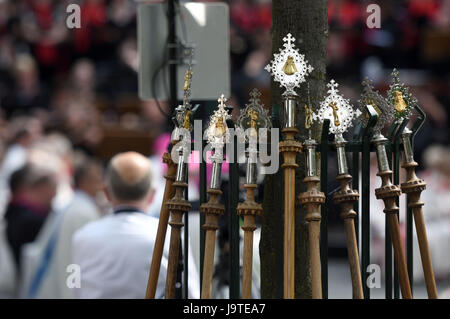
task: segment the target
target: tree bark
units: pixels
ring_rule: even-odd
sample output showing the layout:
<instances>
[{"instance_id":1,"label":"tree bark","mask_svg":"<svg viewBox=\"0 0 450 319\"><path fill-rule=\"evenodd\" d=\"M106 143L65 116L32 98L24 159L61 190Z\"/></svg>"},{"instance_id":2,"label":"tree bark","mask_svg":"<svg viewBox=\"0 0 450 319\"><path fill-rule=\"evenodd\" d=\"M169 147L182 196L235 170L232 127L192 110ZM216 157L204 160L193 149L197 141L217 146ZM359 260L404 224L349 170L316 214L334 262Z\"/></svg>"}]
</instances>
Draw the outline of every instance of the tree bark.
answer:
<instances>
[{"instance_id":1,"label":"tree bark","mask_svg":"<svg viewBox=\"0 0 450 319\"><path fill-rule=\"evenodd\" d=\"M315 111L325 92L326 62L326 46L328 35L328 0L272 0L272 53L279 53L279 48L283 48L283 39L289 32L296 39L295 44L301 54L305 54L305 59L313 66L314 70L306 79L309 84L311 102ZM277 173L272 175L266 175L264 187L262 230L260 245L261 271L261 298L283 298L283 238L284 203L282 191L283 187L283 171L280 167ZM296 204L295 229L295 298L311 298L311 281L309 263L308 228L305 220L306 210ZM296 90L299 95L299 105L297 111L297 127L300 131L296 138L302 141L308 136L304 123L305 118L304 105L308 101L306 81ZM297 158L298 167L296 171L296 199L298 194L306 190L306 186L303 182L305 175L305 162L304 155L300 154ZM282 110L281 94L285 90L272 80L271 85L271 106ZM320 125L314 124L313 129L313 136L318 140L320 133ZM280 165L284 162L280 156ZM282 122L282 112L280 112L280 119Z\"/></svg>"}]
</instances>

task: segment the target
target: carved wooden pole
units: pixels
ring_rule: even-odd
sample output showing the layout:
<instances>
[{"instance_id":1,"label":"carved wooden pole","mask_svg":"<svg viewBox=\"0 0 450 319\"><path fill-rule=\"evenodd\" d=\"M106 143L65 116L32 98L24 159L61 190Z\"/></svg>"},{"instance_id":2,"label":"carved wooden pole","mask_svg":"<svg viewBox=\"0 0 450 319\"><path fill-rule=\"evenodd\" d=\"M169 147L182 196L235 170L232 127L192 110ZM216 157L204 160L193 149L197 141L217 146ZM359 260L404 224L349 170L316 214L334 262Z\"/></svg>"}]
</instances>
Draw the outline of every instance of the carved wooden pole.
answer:
<instances>
[{"instance_id":1,"label":"carved wooden pole","mask_svg":"<svg viewBox=\"0 0 450 319\"><path fill-rule=\"evenodd\" d=\"M321 263L320 254L320 222L321 220L320 205L325 202L325 194L319 190L320 179L317 177L316 160L316 155L315 148L317 144L314 140L308 139L303 144L306 149L306 176L303 181L307 184L307 191L302 193L298 197L299 203L305 205L307 208L306 220L308 221L309 236L310 264L311 273L312 295L312 299L322 299Z\"/></svg>"},{"instance_id":2,"label":"carved wooden pole","mask_svg":"<svg viewBox=\"0 0 450 319\"><path fill-rule=\"evenodd\" d=\"M244 220L242 228L244 231L244 242L243 265L242 294L242 298L247 299L251 299L252 285L252 274L253 252L253 233L256 228L255 217L261 215L262 211L262 206L258 203L255 202L255 191L257 187L257 184L245 184L244 187L246 190L246 199L243 203L239 203L237 209L239 215L243 216Z\"/></svg>"},{"instance_id":3,"label":"carved wooden pole","mask_svg":"<svg viewBox=\"0 0 450 319\"><path fill-rule=\"evenodd\" d=\"M353 299L364 299L361 275L358 249L356 235L354 220L357 216L357 214L353 208L359 197L358 191L350 188L349 184L352 178L348 171L345 154L345 140L338 136L335 143L336 144L338 155L338 169L339 173L336 179L340 185L340 190L334 194L334 202L340 205L341 209L340 217L344 220L344 225L345 229L349 263L352 283Z\"/></svg>"},{"instance_id":4,"label":"carved wooden pole","mask_svg":"<svg viewBox=\"0 0 450 319\"><path fill-rule=\"evenodd\" d=\"M214 267L214 257L216 238L216 232L218 228L218 217L224 214L225 208L223 204L219 203L219 198L222 194L221 189L210 188L207 192L209 195L209 201L206 203L201 205L200 209L201 213L205 214L206 216L205 224L203 226L206 232L205 239L205 248L202 286L201 299L210 299L212 294L212 282Z\"/></svg>"},{"instance_id":5,"label":"carved wooden pole","mask_svg":"<svg viewBox=\"0 0 450 319\"><path fill-rule=\"evenodd\" d=\"M415 169L418 164L414 161L410 138L412 132L407 128L405 128L402 134L402 138L404 149L404 162L401 166L406 170L407 176L405 182L401 184L401 188L402 192L408 195L409 203L409 208L411 208L414 218L421 257L427 291L429 299L438 299L437 291L428 242L422 207L424 204L420 198L421 193L426 187L426 182L416 176Z\"/></svg>"},{"instance_id":6,"label":"carved wooden pole","mask_svg":"<svg viewBox=\"0 0 450 319\"><path fill-rule=\"evenodd\" d=\"M397 186L392 184L391 180L392 172L389 167L385 148L385 144L388 140L381 135L378 135L373 141L376 147L379 172L376 174L381 177L382 181L381 187L376 189L375 192L377 199L383 199L385 207L384 213L388 214L388 225L394 250L394 255L396 263L400 286L403 298L407 299L411 299L412 295L404 252L400 232L398 217L398 213L399 209L396 202L401 194L401 189Z\"/></svg>"},{"instance_id":7,"label":"carved wooden pole","mask_svg":"<svg viewBox=\"0 0 450 319\"><path fill-rule=\"evenodd\" d=\"M146 299L154 299L156 291L160 270L161 261L163 252L166 234L170 213L166 204L168 200L174 196L174 190L173 183L175 179L175 175L177 168L177 164L173 162L170 153L164 153L163 158L163 162L167 164L167 173L165 176L166 182L160 214L157 232L153 252L146 293ZM172 141L172 145L176 145L177 141Z\"/></svg>"},{"instance_id":8,"label":"carved wooden pole","mask_svg":"<svg viewBox=\"0 0 450 319\"><path fill-rule=\"evenodd\" d=\"M181 229L184 225L183 220L183 214L188 212L191 207L190 203L185 199L184 192L188 185L184 180L183 172L181 176L177 176L177 180L173 184L175 191L175 196L167 202L167 206L171 213L171 219L169 223L171 227L171 231L169 255L166 281L165 298L167 299L171 299L175 298L175 288L177 277L177 270L179 259L179 250L181 235ZM180 162L178 167L182 167L186 164ZM178 169L179 172L185 169Z\"/></svg>"},{"instance_id":9,"label":"carved wooden pole","mask_svg":"<svg viewBox=\"0 0 450 319\"><path fill-rule=\"evenodd\" d=\"M214 155L210 156L213 164L210 186L207 192L209 196L208 202L201 205L200 210L206 217L203 227L206 231L205 240L205 247L201 296L202 300L211 298L212 292L212 282L214 267L214 255L216 239L216 232L218 228L218 219L220 215L224 214L225 208L223 204L219 203L219 196L223 195L220 189L221 177L221 169L224 158L223 153L223 148L229 137L229 132L225 122L231 118L225 107L226 99L223 94L218 100L219 104L218 108L211 117L206 134L208 141L214 150Z\"/></svg>"},{"instance_id":10,"label":"carved wooden pole","mask_svg":"<svg viewBox=\"0 0 450 319\"><path fill-rule=\"evenodd\" d=\"M282 128L282 133L285 139L279 143L279 151L283 154L284 162L282 165L284 172L284 233L284 299L293 299L295 295L294 275L295 269L295 170L298 166L296 163L296 155L301 152L302 148L301 143L295 140L294 136L299 130L293 126ZM288 111L292 110L291 115L295 115L295 108L296 102L295 97L291 96L285 99L285 105Z\"/></svg>"},{"instance_id":11,"label":"carved wooden pole","mask_svg":"<svg viewBox=\"0 0 450 319\"><path fill-rule=\"evenodd\" d=\"M357 191L350 188L349 183L352 178L352 176L348 174L341 174L336 178L340 185L340 190L334 194L334 202L340 205L341 209L340 217L344 220L344 225L345 229L349 263L352 283L353 299L364 299L361 275L358 248L354 220L357 216L357 213L353 210L354 203L358 201L359 195Z\"/></svg>"},{"instance_id":12,"label":"carved wooden pole","mask_svg":"<svg viewBox=\"0 0 450 319\"><path fill-rule=\"evenodd\" d=\"M296 141L294 137L299 131L295 126L295 109L297 105L297 97L295 92L289 95L283 96L285 117L285 127L281 130L285 140L279 141L279 150L283 157L284 162L281 166L284 171L284 299L293 299L295 296L295 169L299 166L296 163L296 155L302 151L302 142Z\"/></svg>"}]
</instances>

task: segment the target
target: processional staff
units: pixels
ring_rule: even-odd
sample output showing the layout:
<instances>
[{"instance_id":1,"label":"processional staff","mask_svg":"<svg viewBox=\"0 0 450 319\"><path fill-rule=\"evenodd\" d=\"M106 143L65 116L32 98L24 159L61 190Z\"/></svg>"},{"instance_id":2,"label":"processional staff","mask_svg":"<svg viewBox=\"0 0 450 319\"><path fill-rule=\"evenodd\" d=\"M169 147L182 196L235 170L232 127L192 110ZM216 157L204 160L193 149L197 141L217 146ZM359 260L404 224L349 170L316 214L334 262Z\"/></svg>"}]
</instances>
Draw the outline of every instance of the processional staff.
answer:
<instances>
[{"instance_id":1,"label":"processional staff","mask_svg":"<svg viewBox=\"0 0 450 319\"><path fill-rule=\"evenodd\" d=\"M400 232L398 217L398 213L399 209L396 203L401 193L400 187L391 183L392 170L390 169L386 152L386 145L388 141L381 133L381 130L389 120L390 116L390 105L386 104L386 100L380 96L378 92L374 91L369 81L366 79L363 83L363 94L360 101L360 107L373 107L378 114L378 120L374 129L374 133L371 142L375 145L377 158L378 170L377 174L382 180L382 186L374 190L377 199L382 199L385 207L383 212L387 214L387 221L394 251L394 255L398 277L403 298L407 299L411 299L412 295L409 281L407 268ZM362 121L367 117L363 116Z\"/></svg>"},{"instance_id":2,"label":"processional staff","mask_svg":"<svg viewBox=\"0 0 450 319\"><path fill-rule=\"evenodd\" d=\"M192 69L192 62L193 52L191 50L189 67L185 74L184 93L183 104L176 108L174 117L172 119L176 128L172 131L171 139L172 149L178 149L178 156L179 160L175 164L170 153L165 153L163 157L163 162L168 164L168 170L166 176L166 182L160 214L158 228L155 241L146 292L146 299L151 299L155 298L160 270L161 261L163 253L167 228L169 223L170 211L170 207L166 204L174 197L175 191L175 184L182 188L181 184L185 182L182 178L185 174L186 169L185 165L179 165L181 160L183 164L189 149L186 144L187 140L185 140L179 149L179 144L183 137L187 137L181 130L185 130L190 131L192 118L198 106L192 107L189 100L191 91Z\"/></svg>"},{"instance_id":3,"label":"processional staff","mask_svg":"<svg viewBox=\"0 0 450 319\"><path fill-rule=\"evenodd\" d=\"M295 295L295 197L295 170L298 166L296 163L296 155L302 151L302 144L293 137L300 131L296 127L295 116L298 96L294 90L296 88L305 81L305 77L311 73L313 69L295 47L295 40L290 33L282 39L284 42L283 47L278 54L274 54L274 59L265 68L273 77L274 81L279 82L281 87L287 89L282 95L284 106L284 126L281 133L284 135L284 140L279 143L279 151L283 154L284 160L282 167L284 170L284 277L284 299L293 299Z\"/></svg>"},{"instance_id":4,"label":"processional staff","mask_svg":"<svg viewBox=\"0 0 450 319\"><path fill-rule=\"evenodd\" d=\"M327 86L329 87L328 94L324 100L320 103L320 108L314 115L314 119L319 120L322 122L326 119L330 120L330 132L335 134L334 144L337 150L338 172L337 180L340 184L340 190L335 193L333 197L335 203L340 205L341 209L340 217L344 220L348 254L352 284L353 294L353 298L358 299L363 299L363 293L356 234L354 220L358 214L353 210L354 203L358 201L359 197L358 191L350 188L350 183L352 176L348 173L348 169L345 151L345 146L347 142L343 137L343 133L345 133L352 124L353 119L359 116L360 112L357 108L356 112L347 99L343 98L338 92L338 84L332 79Z\"/></svg>"},{"instance_id":5,"label":"processional staff","mask_svg":"<svg viewBox=\"0 0 450 319\"><path fill-rule=\"evenodd\" d=\"M379 170L385 170L389 171L389 167L384 166L388 165L386 157L385 148L383 143L387 143L387 139L383 136L381 132L385 126L390 120L390 109L389 105L384 97L374 90L368 78L365 78L362 83L363 89L360 99L358 102L359 108L361 112L360 120L365 128L368 126L370 117L368 108L372 108L378 116L377 121L372 128L372 135L371 142L377 145L376 150L378 165L385 168ZM396 241L393 246L397 246L400 244Z\"/></svg>"},{"instance_id":6,"label":"processional staff","mask_svg":"<svg viewBox=\"0 0 450 319\"><path fill-rule=\"evenodd\" d=\"M418 164L414 159L413 151L411 141L412 131L406 126L401 134L401 139L403 146L403 161L402 166L405 170L407 175L405 182L401 184L401 191L408 195L409 202L408 206L412 211L414 218L425 281L429 299L438 299L434 273L429 248L424 218L422 208L424 204L420 198L421 193L426 187L426 182L416 176L415 169ZM397 123L403 122L405 120L409 120L413 109L418 105L417 99L411 94L406 86L399 81L399 73L395 68L392 73L393 82L388 93L388 100L391 105L390 110Z\"/></svg>"},{"instance_id":7,"label":"processional staff","mask_svg":"<svg viewBox=\"0 0 450 319\"><path fill-rule=\"evenodd\" d=\"M209 196L208 202L201 205L200 212L206 215L205 223L202 227L206 230L205 241L202 286L201 299L207 299L211 298L212 290L212 281L214 266L214 256L216 237L216 232L218 228L218 220L219 216L224 214L225 208L223 204L219 203L219 196L223 195L220 189L221 179L221 169L224 158L223 149L226 143L229 141L230 135L226 122L231 117L228 113L225 103L227 99L222 94L218 101L219 103L218 108L211 117L206 132L207 141L211 146L215 153L211 156L212 166L212 172L210 182L210 187L207 192Z\"/></svg>"},{"instance_id":8,"label":"processional staff","mask_svg":"<svg viewBox=\"0 0 450 319\"><path fill-rule=\"evenodd\" d=\"M171 213L171 219L169 223L171 227L171 232L167 273L166 279L165 296L166 300L175 298L175 289L177 277L177 271L179 260L179 254L181 234L181 229L184 225L183 220L183 214L188 212L191 207L190 203L185 199L185 190L188 186L187 181L187 161L190 154L190 150L192 125L192 118L198 107L198 105L193 109L189 99L191 90L191 85L192 73L190 64L185 76L184 93L183 104L177 107L174 122L176 127L173 134L179 141L173 151L178 153L178 162L176 178L173 186L175 189L175 195L165 204Z\"/></svg>"},{"instance_id":9,"label":"processional staff","mask_svg":"<svg viewBox=\"0 0 450 319\"><path fill-rule=\"evenodd\" d=\"M325 194L319 190L320 179L317 175L316 149L317 143L312 137L311 133L311 129L313 122L313 112L311 103L308 100L308 105L305 105L305 127L308 131L308 139L304 141L303 145L306 150L305 154L306 160L306 169L304 181L307 185L307 191L302 193L298 197L299 203L307 206L307 214L305 219L308 221L309 239L310 261L312 292L312 299L322 299L321 263L320 254L320 224L321 220L320 205L325 202ZM308 98L309 100L309 91Z\"/></svg>"},{"instance_id":10,"label":"processional staff","mask_svg":"<svg viewBox=\"0 0 450 319\"><path fill-rule=\"evenodd\" d=\"M257 187L257 158L258 148L257 146L260 129L267 129L271 127L270 117L259 99L260 93L255 87L250 94L250 102L241 112L237 122L237 128L244 137L245 135L245 140L249 145L246 154L247 159L246 174L246 183L243 185L246 190L246 198L244 202L237 205L237 213L243 217L244 221L242 228L244 232L243 274L242 283L242 298L247 299L251 299L252 283L253 242L253 233L256 228L255 217L261 215L263 206L255 201L255 191Z\"/></svg>"}]
</instances>

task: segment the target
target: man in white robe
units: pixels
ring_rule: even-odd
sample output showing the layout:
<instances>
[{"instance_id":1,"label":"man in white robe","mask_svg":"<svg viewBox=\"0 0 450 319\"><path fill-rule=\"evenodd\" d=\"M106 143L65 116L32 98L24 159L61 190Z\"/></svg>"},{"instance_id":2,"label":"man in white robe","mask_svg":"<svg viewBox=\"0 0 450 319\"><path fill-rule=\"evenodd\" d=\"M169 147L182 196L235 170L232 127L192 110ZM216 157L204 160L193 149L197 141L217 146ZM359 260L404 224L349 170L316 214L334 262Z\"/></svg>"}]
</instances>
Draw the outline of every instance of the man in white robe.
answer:
<instances>
[{"instance_id":1,"label":"man in white robe","mask_svg":"<svg viewBox=\"0 0 450 319\"><path fill-rule=\"evenodd\" d=\"M113 207L115 213L104 217L83 227L75 233L73 240L73 261L76 266L72 278L72 282L76 296L80 298L144 298L146 291L150 266L158 224L158 220L145 213L152 199L151 174L151 163L146 157L134 152L127 152L116 155L112 158L105 175L106 185L105 192ZM190 298L199 298L199 277L191 254L189 254L189 287L188 294ZM164 294L165 278L167 270L168 252L168 236L163 255L156 297L161 299Z\"/></svg>"},{"instance_id":2,"label":"man in white robe","mask_svg":"<svg viewBox=\"0 0 450 319\"><path fill-rule=\"evenodd\" d=\"M73 180L75 188L75 193L70 203L66 209L59 213L59 217L54 219L53 224L52 234L46 242L46 246L36 269L29 288L27 297L32 298L60 298L69 299L74 298L73 290L67 284L67 280L70 274L70 266L72 263L72 238L75 232L86 224L95 220L101 217L101 213L96 203L95 198L103 188L103 171L100 163L91 158L85 158L75 168Z\"/></svg>"}]
</instances>

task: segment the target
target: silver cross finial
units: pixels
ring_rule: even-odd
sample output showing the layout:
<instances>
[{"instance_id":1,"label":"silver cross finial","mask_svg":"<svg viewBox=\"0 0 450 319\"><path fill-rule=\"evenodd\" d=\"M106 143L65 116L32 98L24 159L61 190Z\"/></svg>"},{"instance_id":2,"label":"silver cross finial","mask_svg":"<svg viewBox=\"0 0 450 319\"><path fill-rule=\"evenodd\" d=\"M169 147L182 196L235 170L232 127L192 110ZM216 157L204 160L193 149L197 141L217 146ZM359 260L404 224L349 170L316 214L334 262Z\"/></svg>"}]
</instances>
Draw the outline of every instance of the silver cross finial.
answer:
<instances>
[{"instance_id":1,"label":"silver cross finial","mask_svg":"<svg viewBox=\"0 0 450 319\"><path fill-rule=\"evenodd\" d=\"M226 103L227 99L224 95L225 94L221 94L220 98L218 99L219 105L219 107L225 107L224 103Z\"/></svg>"},{"instance_id":2,"label":"silver cross finial","mask_svg":"<svg viewBox=\"0 0 450 319\"><path fill-rule=\"evenodd\" d=\"M290 34L292 33L288 33L284 38L283 36L283 41L288 43L283 44L283 46L287 48L290 47L295 47L294 41L295 43L295 38Z\"/></svg>"},{"instance_id":3,"label":"silver cross finial","mask_svg":"<svg viewBox=\"0 0 450 319\"><path fill-rule=\"evenodd\" d=\"M330 93L334 93L338 91L337 87L340 85L332 79L327 85L330 89L328 92Z\"/></svg>"},{"instance_id":4,"label":"silver cross finial","mask_svg":"<svg viewBox=\"0 0 450 319\"><path fill-rule=\"evenodd\" d=\"M254 88L249 94L250 96L250 100L251 104L255 103L259 103L259 98L261 95L261 94L258 89Z\"/></svg>"}]
</instances>

